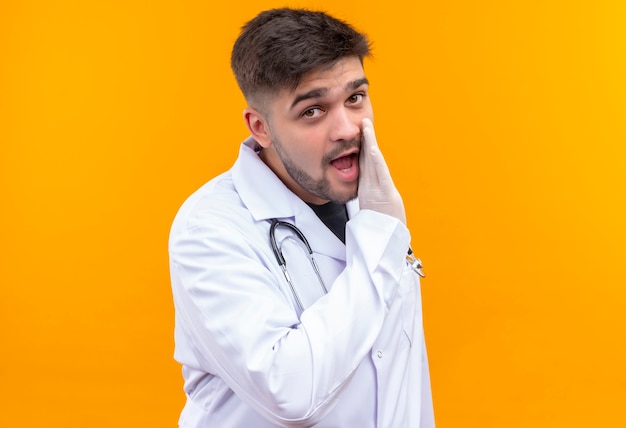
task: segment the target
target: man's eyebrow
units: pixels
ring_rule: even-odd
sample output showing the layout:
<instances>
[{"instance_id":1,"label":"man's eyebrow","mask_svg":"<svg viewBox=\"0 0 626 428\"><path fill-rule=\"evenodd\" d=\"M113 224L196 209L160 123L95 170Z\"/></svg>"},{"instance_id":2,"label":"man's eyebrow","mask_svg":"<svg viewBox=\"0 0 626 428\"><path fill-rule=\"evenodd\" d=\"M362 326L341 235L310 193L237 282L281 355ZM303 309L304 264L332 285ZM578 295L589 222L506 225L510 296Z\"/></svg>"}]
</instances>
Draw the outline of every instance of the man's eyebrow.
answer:
<instances>
[{"instance_id":1,"label":"man's eyebrow","mask_svg":"<svg viewBox=\"0 0 626 428\"><path fill-rule=\"evenodd\" d=\"M363 77L363 78L355 80L349 84L349 88L350 86L352 90L358 89L360 86L365 85L369 85L369 82L367 78Z\"/></svg>"},{"instance_id":2,"label":"man's eyebrow","mask_svg":"<svg viewBox=\"0 0 626 428\"><path fill-rule=\"evenodd\" d=\"M325 95L330 90L327 88L316 88L305 93L297 95L292 103L290 108L292 109L298 104L303 101L308 99L319 98ZM348 83L345 88L348 90L354 90L364 85L368 85L369 83L368 79L364 77Z\"/></svg>"},{"instance_id":3,"label":"man's eyebrow","mask_svg":"<svg viewBox=\"0 0 626 428\"><path fill-rule=\"evenodd\" d=\"M326 88L318 88L307 92L303 94L297 95L291 105L291 109L293 109L296 105L305 100L313 98L319 98L323 96L327 93L328 93L328 89Z\"/></svg>"}]
</instances>

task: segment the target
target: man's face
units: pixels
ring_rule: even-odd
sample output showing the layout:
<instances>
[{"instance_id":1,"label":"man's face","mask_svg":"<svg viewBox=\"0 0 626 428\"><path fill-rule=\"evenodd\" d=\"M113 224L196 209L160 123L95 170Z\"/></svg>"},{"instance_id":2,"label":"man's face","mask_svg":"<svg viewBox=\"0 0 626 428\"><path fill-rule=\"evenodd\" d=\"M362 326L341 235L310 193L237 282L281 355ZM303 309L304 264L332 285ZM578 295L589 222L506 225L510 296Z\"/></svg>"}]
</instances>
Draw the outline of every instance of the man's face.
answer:
<instances>
[{"instance_id":1,"label":"man's face","mask_svg":"<svg viewBox=\"0 0 626 428\"><path fill-rule=\"evenodd\" d=\"M348 57L341 60L332 67L306 74L295 90L282 90L269 105L268 124L271 144L261 151L262 158L290 189L306 202L321 204L329 201L344 203L357 196L359 169L358 155L361 142L361 123L364 118L374 118L368 92L368 85L360 60L356 57Z\"/></svg>"}]
</instances>

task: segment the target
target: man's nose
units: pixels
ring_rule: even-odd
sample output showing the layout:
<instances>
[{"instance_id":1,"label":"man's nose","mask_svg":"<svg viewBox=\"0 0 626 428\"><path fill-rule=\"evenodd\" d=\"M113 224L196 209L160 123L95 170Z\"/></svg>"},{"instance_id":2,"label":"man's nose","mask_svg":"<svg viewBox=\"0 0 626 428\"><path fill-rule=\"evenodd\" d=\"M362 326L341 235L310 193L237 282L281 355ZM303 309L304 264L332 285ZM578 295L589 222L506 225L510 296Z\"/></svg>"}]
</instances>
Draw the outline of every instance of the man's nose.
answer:
<instances>
[{"instance_id":1,"label":"man's nose","mask_svg":"<svg viewBox=\"0 0 626 428\"><path fill-rule=\"evenodd\" d=\"M348 141L360 138L361 130L360 125L362 120L357 113L344 107L335 110L333 113L331 136L332 141Z\"/></svg>"}]
</instances>

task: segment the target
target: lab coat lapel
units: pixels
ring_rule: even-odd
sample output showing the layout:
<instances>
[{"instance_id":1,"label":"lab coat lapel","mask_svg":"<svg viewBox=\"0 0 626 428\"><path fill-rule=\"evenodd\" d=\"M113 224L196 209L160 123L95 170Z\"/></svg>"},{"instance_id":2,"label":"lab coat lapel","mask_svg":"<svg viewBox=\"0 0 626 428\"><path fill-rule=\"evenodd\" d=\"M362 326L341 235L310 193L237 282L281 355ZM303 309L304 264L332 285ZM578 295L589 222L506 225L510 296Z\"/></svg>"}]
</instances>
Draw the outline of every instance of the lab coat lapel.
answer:
<instances>
[{"instance_id":1,"label":"lab coat lapel","mask_svg":"<svg viewBox=\"0 0 626 428\"><path fill-rule=\"evenodd\" d=\"M306 203L302 203L302 209L296 213L295 223L297 227L301 229L307 238L311 247L315 253L323 254L339 260L345 261L345 245L336 236L319 218L314 212Z\"/></svg>"},{"instance_id":2,"label":"lab coat lapel","mask_svg":"<svg viewBox=\"0 0 626 428\"><path fill-rule=\"evenodd\" d=\"M346 261L346 255L345 246L341 241L319 218L309 206L302 202L303 210L296 215L296 225L306 234L311 246L316 253L324 254L339 260ZM348 218L353 217L358 211L358 200L355 199L347 203Z\"/></svg>"}]
</instances>

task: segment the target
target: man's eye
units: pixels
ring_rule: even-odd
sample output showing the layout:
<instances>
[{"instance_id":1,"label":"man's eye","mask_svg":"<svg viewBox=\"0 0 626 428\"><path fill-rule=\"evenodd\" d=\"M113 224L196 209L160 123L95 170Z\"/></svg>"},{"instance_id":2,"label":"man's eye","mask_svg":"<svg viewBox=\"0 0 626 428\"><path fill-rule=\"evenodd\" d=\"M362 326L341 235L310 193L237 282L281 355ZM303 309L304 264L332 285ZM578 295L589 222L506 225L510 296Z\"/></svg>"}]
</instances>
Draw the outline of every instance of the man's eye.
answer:
<instances>
[{"instance_id":1,"label":"man's eye","mask_svg":"<svg viewBox=\"0 0 626 428\"><path fill-rule=\"evenodd\" d=\"M321 109L317 107L313 108L311 108L304 111L302 114L303 117L311 118L319 116L321 113Z\"/></svg>"},{"instance_id":2,"label":"man's eye","mask_svg":"<svg viewBox=\"0 0 626 428\"><path fill-rule=\"evenodd\" d=\"M347 100L348 103L351 104L357 104L361 102L363 98L363 94L352 94Z\"/></svg>"}]
</instances>

